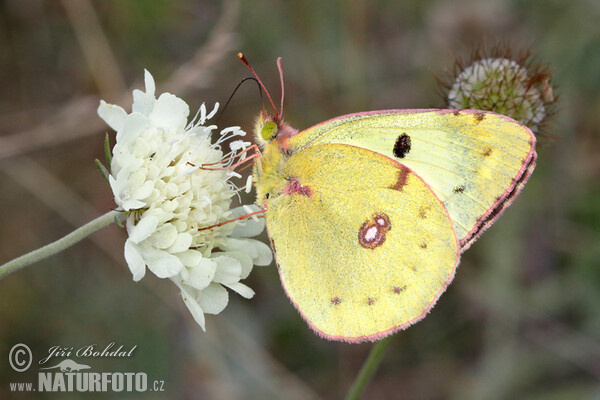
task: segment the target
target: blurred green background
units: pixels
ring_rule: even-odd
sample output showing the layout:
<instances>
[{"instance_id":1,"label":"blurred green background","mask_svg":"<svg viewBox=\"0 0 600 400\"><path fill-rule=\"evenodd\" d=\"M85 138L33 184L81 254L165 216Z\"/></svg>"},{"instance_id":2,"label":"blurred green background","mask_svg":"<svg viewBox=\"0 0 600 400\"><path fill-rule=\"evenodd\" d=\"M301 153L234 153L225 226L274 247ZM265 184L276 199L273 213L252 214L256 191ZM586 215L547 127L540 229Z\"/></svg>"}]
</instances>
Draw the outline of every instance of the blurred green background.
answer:
<instances>
[{"instance_id":1,"label":"blurred green background","mask_svg":"<svg viewBox=\"0 0 600 400\"><path fill-rule=\"evenodd\" d=\"M275 59L283 56L286 88L285 115L292 126L300 129L337 115L371 109L443 107L435 77L452 70L455 56L465 56L479 43L509 42L519 48L529 46L540 61L549 63L560 98L556 112L538 146L539 164L521 195L498 222L464 255L454 282L425 320L394 336L379 371L365 391L364 399L571 399L600 398L600 36L600 2L580 0L531 2L522 0L380 1L255 0L251 1L49 0L0 0L0 262L4 262L58 238L115 206L111 192L94 166L94 158L102 159L104 134L111 131L95 113L100 98L130 108L132 87L141 88L144 67L154 74L159 91L170 91L185 99L194 110L203 102L225 101L239 81L250 74L234 55L242 49L276 99L280 96ZM166 384L164 393L122 394L95 394L93 398L204 399L331 399L343 397L371 348L371 344L350 345L321 340L308 329L283 293L275 266L256 268L246 282L257 294L250 302L232 294L228 308L218 316L208 316L206 334L193 321L173 284L150 275L135 284L123 258L124 231L112 225L62 253L0 280L0 399L83 398L87 395L9 393L9 382L32 381L38 368L19 374L9 368L8 352L15 343L27 343L39 360L51 346L80 347L94 343L101 347L111 342L137 348L132 358L90 360L93 371L142 371ZM243 85L220 122L221 126L238 125L250 132L261 102L254 84Z\"/></svg>"}]
</instances>

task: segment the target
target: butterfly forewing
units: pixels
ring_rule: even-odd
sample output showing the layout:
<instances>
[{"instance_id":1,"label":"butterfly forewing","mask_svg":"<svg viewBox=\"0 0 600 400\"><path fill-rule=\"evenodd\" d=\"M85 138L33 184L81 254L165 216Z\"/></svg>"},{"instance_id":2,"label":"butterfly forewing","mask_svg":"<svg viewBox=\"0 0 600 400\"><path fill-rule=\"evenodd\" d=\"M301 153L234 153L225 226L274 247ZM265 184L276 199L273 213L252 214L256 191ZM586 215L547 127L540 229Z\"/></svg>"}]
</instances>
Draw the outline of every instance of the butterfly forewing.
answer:
<instances>
[{"instance_id":1,"label":"butterfly forewing","mask_svg":"<svg viewBox=\"0 0 600 400\"><path fill-rule=\"evenodd\" d=\"M348 144L371 150L391 158L407 166L426 182L446 207L463 250L467 248L487 226L491 224L511 202L529 177L535 165L535 138L529 129L506 117L493 113L469 110L458 111L444 110L390 110L355 114L336 118L317 125L304 131L292 138L291 143L294 148L301 149L320 144L331 143Z\"/></svg>"}]
</instances>

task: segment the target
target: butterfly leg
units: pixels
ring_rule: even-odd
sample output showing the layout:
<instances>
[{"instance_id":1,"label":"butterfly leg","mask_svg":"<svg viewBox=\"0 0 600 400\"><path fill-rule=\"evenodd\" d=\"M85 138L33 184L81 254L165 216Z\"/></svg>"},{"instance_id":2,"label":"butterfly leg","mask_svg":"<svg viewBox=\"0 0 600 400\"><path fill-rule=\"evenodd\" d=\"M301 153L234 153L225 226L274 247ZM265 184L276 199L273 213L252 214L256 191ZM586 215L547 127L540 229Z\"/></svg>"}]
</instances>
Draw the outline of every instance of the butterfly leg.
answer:
<instances>
[{"instance_id":1,"label":"butterfly leg","mask_svg":"<svg viewBox=\"0 0 600 400\"><path fill-rule=\"evenodd\" d=\"M255 144L240 152L219 162L206 164L202 164L199 169L212 170L233 170L239 166L252 160L256 160L257 168L257 173L260 177L262 174L262 170L263 170L261 161L262 157L262 154L258 146ZM245 153L250 152L248 151L253 150L256 152L241 159L237 162L229 166L225 167L217 167L209 168L213 165L221 164L224 162L235 159ZM249 166L246 166L240 170L240 172L244 171Z\"/></svg>"},{"instance_id":2,"label":"butterfly leg","mask_svg":"<svg viewBox=\"0 0 600 400\"><path fill-rule=\"evenodd\" d=\"M258 146L255 144L237 153L218 162L203 164L200 167L200 169L211 170L226 170L224 169L234 170L238 166L250 160L255 159L259 159L262 155ZM244 154L249 152L249 151L254 149L255 153L242 158L237 162L231 165L224 167L218 167L208 168L215 165L220 165L243 155Z\"/></svg>"},{"instance_id":3,"label":"butterfly leg","mask_svg":"<svg viewBox=\"0 0 600 400\"><path fill-rule=\"evenodd\" d=\"M210 229L224 225L235 221L242 220L252 217L259 214L263 214L267 211L266 207L265 209L258 210L258 211L242 215L236 218L224 221L217 224L202 228L199 228L198 231L201 231Z\"/></svg>"}]
</instances>

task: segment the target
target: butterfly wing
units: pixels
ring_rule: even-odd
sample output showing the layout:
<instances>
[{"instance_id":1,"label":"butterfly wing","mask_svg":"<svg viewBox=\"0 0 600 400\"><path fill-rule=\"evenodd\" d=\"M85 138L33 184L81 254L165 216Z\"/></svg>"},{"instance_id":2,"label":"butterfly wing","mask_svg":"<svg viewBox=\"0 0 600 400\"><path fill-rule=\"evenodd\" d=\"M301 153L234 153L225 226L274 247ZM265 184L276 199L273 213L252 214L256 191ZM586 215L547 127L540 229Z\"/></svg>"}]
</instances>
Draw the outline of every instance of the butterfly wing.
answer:
<instances>
[{"instance_id":1,"label":"butterfly wing","mask_svg":"<svg viewBox=\"0 0 600 400\"><path fill-rule=\"evenodd\" d=\"M327 121L301 132L289 141L293 149L300 150L316 144L335 143L348 144L368 149L387 156L404 164L421 177L432 189L445 206L452 220L463 251L497 218L516 196L529 177L535 165L536 157L534 136L528 128L505 116L488 112L469 110L388 110L347 115Z\"/></svg>"},{"instance_id":2,"label":"butterfly wing","mask_svg":"<svg viewBox=\"0 0 600 400\"><path fill-rule=\"evenodd\" d=\"M459 257L458 241L446 210L427 184L409 169L389 158L368 150L341 144L313 145L290 156L282 166L277 178L287 183L281 194L267 198L266 225L273 245L283 286L293 303L314 330L326 338L353 342L375 340L408 326L424 317L452 279Z\"/></svg>"}]
</instances>

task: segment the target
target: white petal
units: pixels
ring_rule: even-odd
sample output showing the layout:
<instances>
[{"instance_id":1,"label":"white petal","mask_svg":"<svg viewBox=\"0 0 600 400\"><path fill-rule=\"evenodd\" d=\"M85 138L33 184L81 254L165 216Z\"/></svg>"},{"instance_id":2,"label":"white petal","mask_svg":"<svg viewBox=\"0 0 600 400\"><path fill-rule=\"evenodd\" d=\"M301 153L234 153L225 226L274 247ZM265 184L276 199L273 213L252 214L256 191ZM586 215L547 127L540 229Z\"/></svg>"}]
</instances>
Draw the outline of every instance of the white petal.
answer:
<instances>
[{"instance_id":1,"label":"white petal","mask_svg":"<svg viewBox=\"0 0 600 400\"><path fill-rule=\"evenodd\" d=\"M221 312L226 306L228 302L228 294L227 290L220 285L216 283L212 283L201 292L200 297L198 301L199 306L203 309L205 313L210 314L217 314Z\"/></svg>"},{"instance_id":2,"label":"white petal","mask_svg":"<svg viewBox=\"0 0 600 400\"><path fill-rule=\"evenodd\" d=\"M231 251L237 251L242 252L250 256L254 260L258 255L258 253L252 244L248 243L248 239L238 239L229 237L224 239L223 243L219 247L223 250L228 252Z\"/></svg>"},{"instance_id":3,"label":"white petal","mask_svg":"<svg viewBox=\"0 0 600 400\"><path fill-rule=\"evenodd\" d=\"M268 265L272 262L273 256L270 248L265 244L257 240L251 239L243 239L227 238L220 247L226 251L240 251L252 257L253 263L260 266Z\"/></svg>"},{"instance_id":4,"label":"white petal","mask_svg":"<svg viewBox=\"0 0 600 400\"><path fill-rule=\"evenodd\" d=\"M128 229L128 233L130 240L137 244L149 237L153 233L154 233L157 227L159 222L158 218L152 215L144 215L138 223L134 226L127 225Z\"/></svg>"},{"instance_id":5,"label":"white petal","mask_svg":"<svg viewBox=\"0 0 600 400\"><path fill-rule=\"evenodd\" d=\"M174 254L182 252L189 249L193 239L190 233L184 232L186 233L179 233L175 241L168 250L169 252Z\"/></svg>"},{"instance_id":6,"label":"white petal","mask_svg":"<svg viewBox=\"0 0 600 400\"><path fill-rule=\"evenodd\" d=\"M132 193L131 198L137 200L142 201L146 199L153 193L154 187L154 182L150 181L144 181L142 185L138 186L137 187Z\"/></svg>"},{"instance_id":7,"label":"white petal","mask_svg":"<svg viewBox=\"0 0 600 400\"><path fill-rule=\"evenodd\" d=\"M177 229L171 224L164 224L157 229L152 235L150 242L153 246L159 249L166 249L173 245L177 239L178 235Z\"/></svg>"},{"instance_id":8,"label":"white petal","mask_svg":"<svg viewBox=\"0 0 600 400\"><path fill-rule=\"evenodd\" d=\"M194 297L188 291L184 289L182 285L176 284L180 288L182 297L188 309L191 313L194 319L202 329L205 332L205 319L204 314L202 309Z\"/></svg>"},{"instance_id":9,"label":"white petal","mask_svg":"<svg viewBox=\"0 0 600 400\"><path fill-rule=\"evenodd\" d=\"M132 155L126 147L117 142L113 148L113 154L111 163L110 167L112 176L117 176L122 169L126 169L128 168L131 172L142 166L143 160L139 159Z\"/></svg>"},{"instance_id":10,"label":"white petal","mask_svg":"<svg viewBox=\"0 0 600 400\"><path fill-rule=\"evenodd\" d=\"M141 113L134 112L126 116L124 123L123 129L117 132L117 142L127 150L131 151L134 144L136 140L145 129L147 129L149 123L149 119Z\"/></svg>"},{"instance_id":11,"label":"white petal","mask_svg":"<svg viewBox=\"0 0 600 400\"><path fill-rule=\"evenodd\" d=\"M124 205L125 201L122 197L126 197L127 179L122 179L114 178L113 175L109 175L109 183L114 195L115 202L122 208L126 211L136 208L128 208L131 204Z\"/></svg>"},{"instance_id":12,"label":"white petal","mask_svg":"<svg viewBox=\"0 0 600 400\"><path fill-rule=\"evenodd\" d=\"M255 221L251 219L236 222L236 226L231 234L232 237L251 237L255 236L259 234L263 231L265 226L265 221L263 217ZM232 210L232 214L231 219L236 218L246 214L260 210L259 206L254 205L247 207L250 209L247 210L243 207L239 207Z\"/></svg>"},{"instance_id":13,"label":"white petal","mask_svg":"<svg viewBox=\"0 0 600 400\"><path fill-rule=\"evenodd\" d=\"M145 249L141 252L149 268L158 278L165 278L172 277L178 274L183 267L183 265L179 258L162 250L150 249Z\"/></svg>"},{"instance_id":14,"label":"white petal","mask_svg":"<svg viewBox=\"0 0 600 400\"><path fill-rule=\"evenodd\" d=\"M217 267L217 263L214 262L207 258L203 258L201 262L197 266L188 269L189 275L189 279L186 283L191 286L195 288L200 290L205 288L213 281Z\"/></svg>"},{"instance_id":15,"label":"white petal","mask_svg":"<svg viewBox=\"0 0 600 400\"><path fill-rule=\"evenodd\" d=\"M132 185L132 180L130 179L132 170L134 166L132 165L122 169L121 169L117 175L112 179L112 174L109 178L109 182L115 196L115 201L126 211L143 207L145 204L138 199L132 198L131 191L135 189Z\"/></svg>"},{"instance_id":16,"label":"white petal","mask_svg":"<svg viewBox=\"0 0 600 400\"><path fill-rule=\"evenodd\" d=\"M122 208L127 211L132 210L137 210L142 208L147 205L146 204L145 202L135 199L121 199L120 202L118 200L117 202L121 207Z\"/></svg>"},{"instance_id":17,"label":"white petal","mask_svg":"<svg viewBox=\"0 0 600 400\"><path fill-rule=\"evenodd\" d=\"M253 262L252 257L246 254L239 252L233 251L229 251L222 254L236 258L240 262L241 266L241 273L240 278L245 279L249 275L253 268Z\"/></svg>"},{"instance_id":18,"label":"white petal","mask_svg":"<svg viewBox=\"0 0 600 400\"><path fill-rule=\"evenodd\" d=\"M99 116L114 130L117 131L122 130L127 114L124 109L117 105L108 104L103 100L101 100L97 111Z\"/></svg>"},{"instance_id":19,"label":"white petal","mask_svg":"<svg viewBox=\"0 0 600 400\"><path fill-rule=\"evenodd\" d=\"M140 253L137 248L137 245L133 243L129 238L125 243L124 250L124 255L127 263L133 275L133 280L137 281L141 280L144 276L146 271L146 266L144 261Z\"/></svg>"},{"instance_id":20,"label":"white petal","mask_svg":"<svg viewBox=\"0 0 600 400\"><path fill-rule=\"evenodd\" d=\"M155 126L170 131L177 131L184 128L187 123L187 118L189 114L189 107L183 100L169 93L162 93L154 105L154 107L150 115L150 119Z\"/></svg>"},{"instance_id":21,"label":"white petal","mask_svg":"<svg viewBox=\"0 0 600 400\"><path fill-rule=\"evenodd\" d=\"M264 243L260 241L252 239L246 239L251 241L255 245L257 249L258 255L257 257L253 259L254 264L258 266L266 266L271 264L273 260L273 255L272 251L270 247Z\"/></svg>"},{"instance_id":22,"label":"white petal","mask_svg":"<svg viewBox=\"0 0 600 400\"><path fill-rule=\"evenodd\" d=\"M172 219L174 214L166 212L161 208L152 208L150 209L144 213L144 216L152 216L158 218L160 224L164 223Z\"/></svg>"},{"instance_id":23,"label":"white petal","mask_svg":"<svg viewBox=\"0 0 600 400\"><path fill-rule=\"evenodd\" d=\"M134 101L132 107L132 112L140 113L146 116L149 116L153 108L156 101L155 96L155 85L154 80L151 74L147 71L145 71L145 82L146 92L137 89L133 91L133 97Z\"/></svg>"},{"instance_id":24,"label":"white petal","mask_svg":"<svg viewBox=\"0 0 600 400\"><path fill-rule=\"evenodd\" d=\"M210 258L217 263L217 268L216 273L214 277L214 281L220 283L234 283L239 281L241 276L242 270L241 264L236 258L224 256L218 256Z\"/></svg>"},{"instance_id":25,"label":"white petal","mask_svg":"<svg viewBox=\"0 0 600 400\"><path fill-rule=\"evenodd\" d=\"M156 101L154 95L150 95L140 90L133 90L133 97L132 112L141 114L145 116L149 116L153 108Z\"/></svg>"},{"instance_id":26,"label":"white petal","mask_svg":"<svg viewBox=\"0 0 600 400\"><path fill-rule=\"evenodd\" d=\"M189 280L189 273L188 268L185 268L186 266L184 262L184 268L182 268L178 276L170 278L175 282L184 282L188 280Z\"/></svg>"},{"instance_id":27,"label":"white petal","mask_svg":"<svg viewBox=\"0 0 600 400\"><path fill-rule=\"evenodd\" d=\"M145 69L144 72L144 76L146 92L149 96L150 95L154 96L155 92L155 82L153 77L149 71Z\"/></svg>"},{"instance_id":28,"label":"white petal","mask_svg":"<svg viewBox=\"0 0 600 400\"><path fill-rule=\"evenodd\" d=\"M197 266L203 259L202 254L197 250L190 250L192 249L181 252L178 252L177 255L184 265L184 266L189 268ZM187 268L184 269L187 271ZM188 278L183 278L186 279Z\"/></svg>"},{"instance_id":29,"label":"white petal","mask_svg":"<svg viewBox=\"0 0 600 400\"><path fill-rule=\"evenodd\" d=\"M245 285L239 282L231 284L226 284L227 287L241 295L243 297L249 299L253 297L255 293L252 289Z\"/></svg>"}]
</instances>

